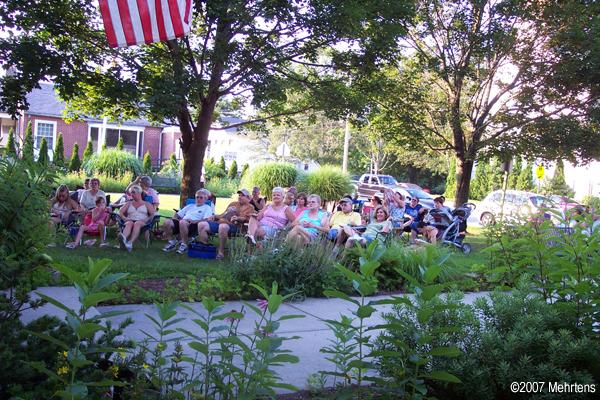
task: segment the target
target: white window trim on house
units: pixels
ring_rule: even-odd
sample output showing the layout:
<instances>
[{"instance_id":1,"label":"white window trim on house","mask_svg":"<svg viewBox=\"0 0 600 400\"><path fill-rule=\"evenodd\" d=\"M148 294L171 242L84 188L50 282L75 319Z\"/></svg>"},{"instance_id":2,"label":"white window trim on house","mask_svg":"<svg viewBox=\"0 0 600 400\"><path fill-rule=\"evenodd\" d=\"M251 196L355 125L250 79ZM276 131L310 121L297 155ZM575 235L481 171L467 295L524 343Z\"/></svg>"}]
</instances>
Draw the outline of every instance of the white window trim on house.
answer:
<instances>
[{"instance_id":1,"label":"white window trim on house","mask_svg":"<svg viewBox=\"0 0 600 400\"><path fill-rule=\"evenodd\" d=\"M35 121L34 134L34 151L36 155L39 153L39 148L41 145L41 138L38 144L38 134L39 124L48 124L53 126L52 139L52 143L48 143L48 156L50 160L53 160L53 153L57 138L57 123L56 121L36 119Z\"/></svg>"},{"instance_id":2,"label":"white window trim on house","mask_svg":"<svg viewBox=\"0 0 600 400\"><path fill-rule=\"evenodd\" d=\"M135 155L139 157L138 154L143 154L143 135L146 127L140 126L126 126L110 124L106 124L106 129L126 130L135 131L137 132L136 139L136 153ZM91 140L91 128L98 128L99 136L103 127L103 123L90 123L88 126L87 142ZM96 152L100 154L102 146L98 144ZM120 138L120 132L119 135Z\"/></svg>"}]
</instances>

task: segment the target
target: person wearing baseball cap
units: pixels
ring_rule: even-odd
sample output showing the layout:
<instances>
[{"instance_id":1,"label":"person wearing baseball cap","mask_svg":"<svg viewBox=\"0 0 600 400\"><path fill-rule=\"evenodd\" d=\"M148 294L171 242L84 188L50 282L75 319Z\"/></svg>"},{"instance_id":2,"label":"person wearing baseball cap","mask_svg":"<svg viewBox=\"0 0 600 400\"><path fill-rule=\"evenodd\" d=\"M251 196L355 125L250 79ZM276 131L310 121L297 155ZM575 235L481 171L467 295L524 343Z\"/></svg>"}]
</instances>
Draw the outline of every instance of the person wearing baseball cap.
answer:
<instances>
[{"instance_id":1,"label":"person wearing baseball cap","mask_svg":"<svg viewBox=\"0 0 600 400\"><path fill-rule=\"evenodd\" d=\"M339 204L341 209L333 214L330 219L330 224L331 228L328 234L328 239L336 242L336 246L342 246L348 237L344 232L343 226L347 225L352 226L362 225L361 217L359 213L353 211L352 206L352 199L348 197L344 197L339 200Z\"/></svg>"},{"instance_id":2,"label":"person wearing baseball cap","mask_svg":"<svg viewBox=\"0 0 600 400\"><path fill-rule=\"evenodd\" d=\"M248 190L244 189L237 190L238 200L229 204L225 211L221 214L210 217L205 220L198 223L198 236L201 243L207 244L209 234L218 234L219 238L219 246L217 255L217 259L222 259L224 256L225 246L228 235L237 233L245 223L249 221L250 217L255 211L254 207L250 204L251 196Z\"/></svg>"}]
</instances>

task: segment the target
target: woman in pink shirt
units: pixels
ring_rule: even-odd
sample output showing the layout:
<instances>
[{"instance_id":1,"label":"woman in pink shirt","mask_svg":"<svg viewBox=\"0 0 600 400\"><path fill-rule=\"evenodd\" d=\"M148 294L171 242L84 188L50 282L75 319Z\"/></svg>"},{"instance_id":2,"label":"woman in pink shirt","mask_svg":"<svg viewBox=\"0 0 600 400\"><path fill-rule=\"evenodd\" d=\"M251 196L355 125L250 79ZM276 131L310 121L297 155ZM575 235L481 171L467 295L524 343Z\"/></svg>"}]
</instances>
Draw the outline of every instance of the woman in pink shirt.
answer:
<instances>
[{"instance_id":1,"label":"woman in pink shirt","mask_svg":"<svg viewBox=\"0 0 600 400\"><path fill-rule=\"evenodd\" d=\"M307 197L306 193L302 192L298 194L296 200L296 204L294 211L294 216L296 220L301 213L305 210L308 209L307 204Z\"/></svg>"},{"instance_id":2,"label":"woman in pink shirt","mask_svg":"<svg viewBox=\"0 0 600 400\"><path fill-rule=\"evenodd\" d=\"M272 238L290 222L295 219L294 215L290 207L283 203L284 197L284 190L280 187L274 187L272 193L272 203L262 209L259 213L252 216L249 221L248 231L246 238L249 244L256 244L256 241L265 237Z\"/></svg>"}]
</instances>

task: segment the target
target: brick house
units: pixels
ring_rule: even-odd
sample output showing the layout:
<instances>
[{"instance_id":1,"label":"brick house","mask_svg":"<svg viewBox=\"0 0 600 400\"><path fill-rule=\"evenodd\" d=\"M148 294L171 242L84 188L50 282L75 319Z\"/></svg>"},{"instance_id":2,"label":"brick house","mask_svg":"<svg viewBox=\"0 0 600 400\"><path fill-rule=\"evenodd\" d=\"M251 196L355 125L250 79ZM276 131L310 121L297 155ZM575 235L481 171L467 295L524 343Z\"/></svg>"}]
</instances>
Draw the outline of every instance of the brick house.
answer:
<instances>
[{"instance_id":1,"label":"brick house","mask_svg":"<svg viewBox=\"0 0 600 400\"><path fill-rule=\"evenodd\" d=\"M21 114L15 121L9 115L0 111L0 147L4 147L7 141L9 129L14 128L16 140L19 144L23 142L26 126L31 120L34 137L34 148L38 149L44 136L48 142L49 154L51 158L58 134L62 132L66 159L70 158L74 144L78 142L80 158L89 139L92 141L95 153L99 151L98 140L102 135L103 121L95 118L86 118L68 123L63 120L63 112L65 105L57 96L52 83L41 83L39 89L35 89L27 95L29 109ZM172 152L177 153L179 135L171 129L169 133L165 132L166 125L154 125L143 119L125 121L119 124L107 123L106 128L105 141L108 148L116 147L119 138L123 138L124 150L132 153L141 158L149 150L155 167L159 166L162 160L168 159Z\"/></svg>"}]
</instances>

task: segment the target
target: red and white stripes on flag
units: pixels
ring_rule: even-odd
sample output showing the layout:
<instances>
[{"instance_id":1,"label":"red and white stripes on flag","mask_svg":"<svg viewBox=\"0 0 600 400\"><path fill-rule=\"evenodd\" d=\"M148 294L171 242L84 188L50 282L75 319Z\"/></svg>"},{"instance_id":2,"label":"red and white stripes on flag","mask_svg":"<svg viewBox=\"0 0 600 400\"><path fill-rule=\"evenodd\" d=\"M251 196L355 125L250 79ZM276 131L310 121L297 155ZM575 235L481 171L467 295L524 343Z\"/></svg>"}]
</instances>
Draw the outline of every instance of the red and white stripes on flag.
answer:
<instances>
[{"instance_id":1,"label":"red and white stripes on flag","mask_svg":"<svg viewBox=\"0 0 600 400\"><path fill-rule=\"evenodd\" d=\"M187 35L190 31L192 16L192 0L99 0L99 4L109 45L113 47L122 47L168 40Z\"/></svg>"}]
</instances>

